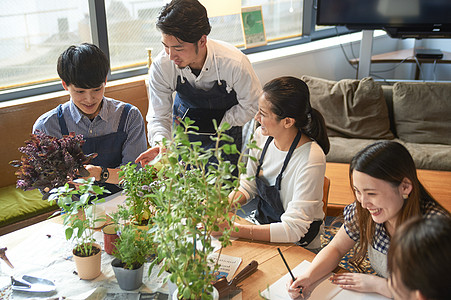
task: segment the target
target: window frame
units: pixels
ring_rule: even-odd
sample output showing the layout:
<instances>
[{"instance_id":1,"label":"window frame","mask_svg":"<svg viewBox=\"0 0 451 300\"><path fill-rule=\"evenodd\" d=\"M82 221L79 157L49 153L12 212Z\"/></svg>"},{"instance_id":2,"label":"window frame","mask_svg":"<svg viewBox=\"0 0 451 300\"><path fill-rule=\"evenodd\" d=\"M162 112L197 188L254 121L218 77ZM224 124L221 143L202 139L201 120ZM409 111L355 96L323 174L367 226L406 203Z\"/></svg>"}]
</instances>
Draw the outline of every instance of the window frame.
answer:
<instances>
[{"instance_id":1,"label":"window frame","mask_svg":"<svg viewBox=\"0 0 451 300\"><path fill-rule=\"evenodd\" d=\"M271 42L266 45L247 49L239 48L245 55L256 53L302 44L321 39L353 32L341 26L333 27L327 29L315 30L316 18L316 0L303 0L303 12L301 36L293 38L289 38ZM105 0L88 0L89 4L89 14L91 30L92 43L98 45L101 50L109 57L109 49L107 27ZM62 91L63 87L59 81L52 81L52 82L40 84L35 86L26 86L10 90L0 91L0 103L6 101L13 100L40 95L53 92ZM109 81L127 78L146 74L148 70L147 66L143 66L111 73L111 69L108 75Z\"/></svg>"}]
</instances>

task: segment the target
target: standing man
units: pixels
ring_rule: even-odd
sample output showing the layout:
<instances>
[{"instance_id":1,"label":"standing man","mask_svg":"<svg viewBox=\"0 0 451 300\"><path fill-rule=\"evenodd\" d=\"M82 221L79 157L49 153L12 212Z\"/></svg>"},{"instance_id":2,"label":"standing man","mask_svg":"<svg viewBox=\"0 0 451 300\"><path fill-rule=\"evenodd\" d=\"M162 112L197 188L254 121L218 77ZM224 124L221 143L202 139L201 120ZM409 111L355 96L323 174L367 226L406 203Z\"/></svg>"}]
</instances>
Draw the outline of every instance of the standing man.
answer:
<instances>
[{"instance_id":1,"label":"standing man","mask_svg":"<svg viewBox=\"0 0 451 300\"><path fill-rule=\"evenodd\" d=\"M199 135L189 137L192 141L201 141L204 148L208 148L213 145L209 137L215 133L212 120L216 118L218 125L227 122L233 127L225 133L233 137L238 149L242 147L242 126L253 118L257 110L259 96L261 89L261 85L247 57L235 47L227 43L206 38L211 29L205 7L196 0L173 0L162 8L156 25L162 34L162 42L164 49L153 62L150 69L149 93L150 101L149 110L147 115L149 142L153 147L140 155L136 161L144 165L150 162L160 151L160 143L164 137L170 139L172 125L185 117L195 121L194 125L199 127ZM227 159L236 164L237 158L228 157ZM175 99L172 97L175 90Z\"/></svg>"}]
</instances>

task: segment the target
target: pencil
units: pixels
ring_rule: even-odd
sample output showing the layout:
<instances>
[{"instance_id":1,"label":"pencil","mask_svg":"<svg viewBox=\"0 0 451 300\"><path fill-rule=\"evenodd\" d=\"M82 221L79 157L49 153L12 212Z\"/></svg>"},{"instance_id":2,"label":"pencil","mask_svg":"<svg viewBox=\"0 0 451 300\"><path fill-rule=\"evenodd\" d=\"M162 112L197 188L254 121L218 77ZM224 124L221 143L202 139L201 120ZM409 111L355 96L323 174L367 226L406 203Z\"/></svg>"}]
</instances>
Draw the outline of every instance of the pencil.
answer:
<instances>
[{"instance_id":1,"label":"pencil","mask_svg":"<svg viewBox=\"0 0 451 300\"><path fill-rule=\"evenodd\" d=\"M291 276L294 282L296 279L292 273L291 270L288 265L280 249L281 248L277 248L278 251L283 261Z\"/></svg>"},{"instance_id":2,"label":"pencil","mask_svg":"<svg viewBox=\"0 0 451 300\"><path fill-rule=\"evenodd\" d=\"M291 270L286 261L280 249L281 248L277 248L278 251L285 265L289 272L289 274L290 274L293 281L293 283L296 279L291 271ZM301 295L302 293L302 287L300 287L301 288L300 290Z\"/></svg>"}]
</instances>

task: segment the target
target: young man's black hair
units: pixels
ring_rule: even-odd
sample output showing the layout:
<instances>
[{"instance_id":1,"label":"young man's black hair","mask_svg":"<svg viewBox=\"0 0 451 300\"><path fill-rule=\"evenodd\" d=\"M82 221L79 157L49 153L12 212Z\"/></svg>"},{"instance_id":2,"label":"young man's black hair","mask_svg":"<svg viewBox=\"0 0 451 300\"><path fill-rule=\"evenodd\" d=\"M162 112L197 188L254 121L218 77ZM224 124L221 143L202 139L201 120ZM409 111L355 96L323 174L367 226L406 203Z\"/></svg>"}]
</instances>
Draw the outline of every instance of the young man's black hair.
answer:
<instances>
[{"instance_id":1,"label":"young man's black hair","mask_svg":"<svg viewBox=\"0 0 451 300\"><path fill-rule=\"evenodd\" d=\"M110 67L108 59L101 49L95 45L87 43L83 43L83 44L71 46L62 53L58 59L57 66L57 70L60 77L67 85L74 85L75 87L87 89L96 88L102 85L106 80Z\"/></svg>"}]
</instances>

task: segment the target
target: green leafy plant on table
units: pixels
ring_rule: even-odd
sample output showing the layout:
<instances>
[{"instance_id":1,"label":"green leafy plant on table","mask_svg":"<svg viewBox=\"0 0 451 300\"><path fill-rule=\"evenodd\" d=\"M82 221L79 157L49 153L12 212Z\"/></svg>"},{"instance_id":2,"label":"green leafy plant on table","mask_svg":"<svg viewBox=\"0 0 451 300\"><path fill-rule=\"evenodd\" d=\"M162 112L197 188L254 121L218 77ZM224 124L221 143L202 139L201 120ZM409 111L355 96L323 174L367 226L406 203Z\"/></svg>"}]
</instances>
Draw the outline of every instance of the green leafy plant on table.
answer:
<instances>
[{"instance_id":1,"label":"green leafy plant on table","mask_svg":"<svg viewBox=\"0 0 451 300\"><path fill-rule=\"evenodd\" d=\"M239 183L238 177L232 175L233 170L238 167L239 174L245 171L245 167L242 161L244 154L240 154L238 166L234 166L230 162L223 159L222 154L229 154L240 153L235 145L222 142L233 142L233 139L223 133L231 127L226 123L219 128L215 125L218 134L213 138L217 146L207 150L202 148L200 142L189 142L188 134L196 134L197 127L192 126L193 122L187 118L182 123L183 126L176 126L174 136L171 140L163 140L167 151L162 155L167 162L164 167L164 172L159 172L158 177L161 187L151 195L158 209L154 217L158 260L153 262L161 262L162 268L170 273L169 279L177 285L179 297L187 299L210 299L213 288L213 283L216 279L214 274L219 268L218 261L213 261L208 257L214 250L211 235L213 231L219 231L219 225L225 222L230 226L223 231L223 235L219 239L223 248L230 244L230 236L234 226L235 216L227 213L235 206L229 202L228 196L231 191L236 191ZM212 158L216 158L217 162L208 162ZM256 147L254 142L247 147Z\"/></svg>"},{"instance_id":2,"label":"green leafy plant on table","mask_svg":"<svg viewBox=\"0 0 451 300\"><path fill-rule=\"evenodd\" d=\"M141 266L156 253L155 251L153 239L153 235L144 230L135 227L129 224L125 224L119 231L119 237L115 244L116 248L113 252L113 256L121 261L121 267L128 269L135 269Z\"/></svg>"},{"instance_id":3,"label":"green leafy plant on table","mask_svg":"<svg viewBox=\"0 0 451 300\"><path fill-rule=\"evenodd\" d=\"M130 163L122 167L119 173L121 180L121 184L126 195L126 199L124 204L118 206L118 210L112 215L113 222L117 227L119 237L115 242L115 248L112 254L117 258L112 261L112 266L120 287L125 290L133 290L138 288L142 283L143 266L145 261L155 256L155 247L153 239L153 232L148 231L153 223L152 219L155 213L156 209L155 205L151 196L154 190L159 188L159 182L157 179L157 168L153 165L147 165L142 168L137 168L137 165Z\"/></svg>"},{"instance_id":4,"label":"green leafy plant on table","mask_svg":"<svg viewBox=\"0 0 451 300\"><path fill-rule=\"evenodd\" d=\"M131 222L134 218L134 211L125 209L125 207L123 207L111 215L113 222L116 225L119 238L115 241L115 248L112 255L121 261L121 267L128 269L135 269L141 266L150 258L155 255L154 233L150 231L137 226Z\"/></svg>"},{"instance_id":5,"label":"green leafy plant on table","mask_svg":"<svg viewBox=\"0 0 451 300\"><path fill-rule=\"evenodd\" d=\"M77 179L73 181L80 185L76 188L72 187L67 183L63 186L50 190L50 196L48 200L50 202L56 201L57 205L61 208L62 217L65 228L65 236L67 240L73 240L76 245L74 254L84 257L90 256L101 250L92 246L95 241L93 236L94 232L91 228L94 228L95 222L104 221L104 219L94 217L93 205L97 204L104 201L104 199L99 199L98 196L110 192L103 187L95 185L95 180L93 176L87 179Z\"/></svg>"},{"instance_id":6,"label":"green leafy plant on table","mask_svg":"<svg viewBox=\"0 0 451 300\"><path fill-rule=\"evenodd\" d=\"M130 221L139 226L148 225L149 221L155 213L155 207L151 196L154 190L159 188L159 182L157 178L158 169L152 165L147 165L142 168L137 168L137 165L130 163L126 165L122 166L118 176L121 178L121 185L126 196L125 204L118 206L119 214L123 214L122 219Z\"/></svg>"},{"instance_id":7,"label":"green leafy plant on table","mask_svg":"<svg viewBox=\"0 0 451 300\"><path fill-rule=\"evenodd\" d=\"M155 251L153 240L153 235L148 233L147 231L130 224L124 224L118 232L119 236L115 243L115 248L112 255L116 258L111 263L117 280L122 290L134 290L138 288L142 285L143 272L144 268L144 263L154 257Z\"/></svg>"}]
</instances>

